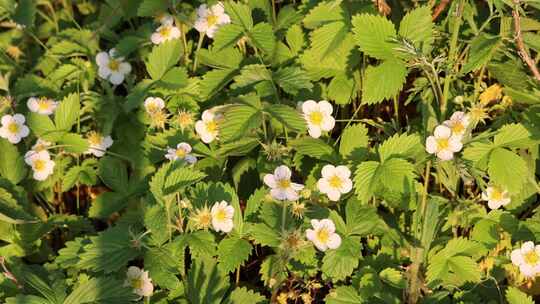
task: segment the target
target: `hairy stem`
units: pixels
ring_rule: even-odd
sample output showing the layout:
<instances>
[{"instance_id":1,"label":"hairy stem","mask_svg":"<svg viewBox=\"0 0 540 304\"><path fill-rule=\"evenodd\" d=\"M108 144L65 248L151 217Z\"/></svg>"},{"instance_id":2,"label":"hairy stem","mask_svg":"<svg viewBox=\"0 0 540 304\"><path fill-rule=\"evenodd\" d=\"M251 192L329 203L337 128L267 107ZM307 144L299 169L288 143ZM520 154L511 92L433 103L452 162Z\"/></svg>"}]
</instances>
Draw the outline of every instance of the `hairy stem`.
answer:
<instances>
[{"instance_id":1,"label":"hairy stem","mask_svg":"<svg viewBox=\"0 0 540 304\"><path fill-rule=\"evenodd\" d=\"M530 56L529 52L525 46L521 32L521 27L519 11L520 5L520 0L513 0L515 5L514 9L512 13L514 21L515 40L518 51L518 53L522 59L527 65L531 71L535 79L540 82L540 73L536 64L534 60Z\"/></svg>"}]
</instances>

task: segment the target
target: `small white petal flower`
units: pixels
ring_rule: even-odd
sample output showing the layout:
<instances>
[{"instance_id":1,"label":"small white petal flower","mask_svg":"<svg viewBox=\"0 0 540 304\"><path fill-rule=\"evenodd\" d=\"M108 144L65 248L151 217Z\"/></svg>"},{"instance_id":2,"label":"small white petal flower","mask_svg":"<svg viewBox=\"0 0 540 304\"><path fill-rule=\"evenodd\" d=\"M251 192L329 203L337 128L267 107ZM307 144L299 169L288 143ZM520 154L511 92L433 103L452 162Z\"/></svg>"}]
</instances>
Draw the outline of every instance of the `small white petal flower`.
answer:
<instances>
[{"instance_id":1,"label":"small white petal flower","mask_svg":"<svg viewBox=\"0 0 540 304\"><path fill-rule=\"evenodd\" d=\"M96 58L96 62L98 66L98 75L102 78L107 80L114 85L120 85L124 80L126 75L130 73L132 68L130 64L124 61L124 57L118 57L114 54L116 53L115 49L111 49L109 53L105 52L101 52L97 54Z\"/></svg>"},{"instance_id":2,"label":"small white petal flower","mask_svg":"<svg viewBox=\"0 0 540 304\"><path fill-rule=\"evenodd\" d=\"M458 111L453 113L449 120L444 121L443 124L451 129L453 137L454 136L456 136L463 137L470 123L470 119L469 115L464 113L465 112Z\"/></svg>"},{"instance_id":3,"label":"small white petal flower","mask_svg":"<svg viewBox=\"0 0 540 304\"><path fill-rule=\"evenodd\" d=\"M148 114L153 114L160 111L165 108L165 102L162 98L158 97L149 97L145 99L144 104L145 109Z\"/></svg>"},{"instance_id":4,"label":"small white petal flower","mask_svg":"<svg viewBox=\"0 0 540 304\"><path fill-rule=\"evenodd\" d=\"M352 189L352 182L350 178L351 173L349 169L345 166L341 166L325 165L322 170L322 178L318 180L317 184L318 188L321 193L325 193L331 201L339 201L341 194L349 193Z\"/></svg>"},{"instance_id":5,"label":"small white petal flower","mask_svg":"<svg viewBox=\"0 0 540 304\"><path fill-rule=\"evenodd\" d=\"M44 180L53 173L55 164L50 158L49 153L45 150L40 151L36 151L30 150L25 155L24 159L26 163L32 167L33 173L33 178L39 181L43 181Z\"/></svg>"},{"instance_id":6,"label":"small white petal flower","mask_svg":"<svg viewBox=\"0 0 540 304\"><path fill-rule=\"evenodd\" d=\"M440 125L435 128L434 136L429 136L426 140L426 151L431 154L436 154L439 159L444 160L448 160L452 159L455 152L459 152L462 148L461 137L453 135L451 129L444 125Z\"/></svg>"},{"instance_id":7,"label":"small white petal flower","mask_svg":"<svg viewBox=\"0 0 540 304\"><path fill-rule=\"evenodd\" d=\"M126 279L123 286L133 288L133 293L134 293L141 297L150 297L153 293L153 286L151 278L149 276L148 272L135 266L130 266L127 271L126 275Z\"/></svg>"},{"instance_id":8,"label":"small white petal flower","mask_svg":"<svg viewBox=\"0 0 540 304\"><path fill-rule=\"evenodd\" d=\"M89 144L89 149L84 153L88 154L92 154L97 157L100 157L104 155L107 149L111 146L112 146L113 142L112 138L109 136L104 137L100 134L96 132L90 132L87 139Z\"/></svg>"},{"instance_id":9,"label":"small white petal flower","mask_svg":"<svg viewBox=\"0 0 540 304\"><path fill-rule=\"evenodd\" d=\"M298 191L301 191L304 187L304 185L291 182L291 170L287 166L281 165L274 170L274 174L266 174L264 177L264 183L271 188L270 194L274 199L279 200L285 200L294 201L298 200L299 196Z\"/></svg>"},{"instance_id":10,"label":"small white petal flower","mask_svg":"<svg viewBox=\"0 0 540 304\"><path fill-rule=\"evenodd\" d=\"M341 238L335 231L335 226L332 220L328 219L319 220L314 219L310 221L313 229L306 229L306 235L307 239L311 241L319 251L325 251L328 249L337 249L341 244Z\"/></svg>"},{"instance_id":11,"label":"small white petal flower","mask_svg":"<svg viewBox=\"0 0 540 304\"><path fill-rule=\"evenodd\" d=\"M55 110L59 103L51 99L45 98L40 98L32 97L28 99L27 104L28 109L32 112L33 112L44 115L49 115L53 114Z\"/></svg>"},{"instance_id":12,"label":"small white petal flower","mask_svg":"<svg viewBox=\"0 0 540 304\"><path fill-rule=\"evenodd\" d=\"M216 31L221 25L227 24L231 22L230 17L225 13L223 5L220 1L214 5L208 8L206 4L203 4L198 8L197 13L198 17L194 25L195 29L201 33L205 33L208 37L213 38Z\"/></svg>"},{"instance_id":13,"label":"small white petal flower","mask_svg":"<svg viewBox=\"0 0 540 304\"><path fill-rule=\"evenodd\" d=\"M205 110L202 114L202 119L195 123L195 129L197 133L201 138L204 143L209 143L216 139L219 133L218 122L221 118L221 115L215 114L210 110Z\"/></svg>"},{"instance_id":14,"label":"small white petal flower","mask_svg":"<svg viewBox=\"0 0 540 304\"><path fill-rule=\"evenodd\" d=\"M528 278L534 277L540 273L540 245L535 246L533 242L529 241L522 244L521 248L513 250L511 254L511 259L513 264L519 267L520 271L522 275Z\"/></svg>"},{"instance_id":15,"label":"small white petal flower","mask_svg":"<svg viewBox=\"0 0 540 304\"><path fill-rule=\"evenodd\" d=\"M177 145L176 149L168 148L165 157L170 160L173 161L179 160L183 160L190 164L192 164L196 162L197 161L196 157L189 153L192 151L192 147L188 143L182 142Z\"/></svg>"},{"instance_id":16,"label":"small white petal flower","mask_svg":"<svg viewBox=\"0 0 540 304\"><path fill-rule=\"evenodd\" d=\"M213 229L218 232L221 231L226 233L230 232L233 228L234 207L230 206L225 200L220 202L216 202L211 209L212 223Z\"/></svg>"},{"instance_id":17,"label":"small white petal flower","mask_svg":"<svg viewBox=\"0 0 540 304\"><path fill-rule=\"evenodd\" d=\"M22 138L24 138L28 136L30 132L29 128L25 124L25 117L20 114L16 114L12 115L5 115L1 118L0 137L7 139L10 143L16 144L20 142Z\"/></svg>"},{"instance_id":18,"label":"small white petal flower","mask_svg":"<svg viewBox=\"0 0 540 304\"><path fill-rule=\"evenodd\" d=\"M333 129L335 125L335 120L332 116L333 109L331 104L327 101L323 100L318 103L312 100L306 100L302 105L302 109L303 115L307 123L308 127L308 132L311 137L316 138L320 138L322 131L329 131Z\"/></svg>"},{"instance_id":19,"label":"small white petal flower","mask_svg":"<svg viewBox=\"0 0 540 304\"><path fill-rule=\"evenodd\" d=\"M482 200L487 201L489 209L497 209L501 207L501 206L505 206L511 202L511 199L507 190L500 187L494 186L489 186L482 194Z\"/></svg>"},{"instance_id":20,"label":"small white petal flower","mask_svg":"<svg viewBox=\"0 0 540 304\"><path fill-rule=\"evenodd\" d=\"M162 24L161 26L157 28L155 32L151 35L151 39L152 43L158 45L164 42L171 40L180 38L181 33L179 28L171 24Z\"/></svg>"}]
</instances>

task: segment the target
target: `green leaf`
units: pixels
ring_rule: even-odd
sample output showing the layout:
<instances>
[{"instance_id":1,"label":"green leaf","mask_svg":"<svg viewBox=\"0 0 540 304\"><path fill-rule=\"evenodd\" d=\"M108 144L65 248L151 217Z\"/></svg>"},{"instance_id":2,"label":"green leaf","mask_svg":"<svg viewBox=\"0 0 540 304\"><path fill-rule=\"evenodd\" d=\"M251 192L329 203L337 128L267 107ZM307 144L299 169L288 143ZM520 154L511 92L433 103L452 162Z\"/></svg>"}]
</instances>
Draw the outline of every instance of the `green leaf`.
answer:
<instances>
[{"instance_id":1,"label":"green leaf","mask_svg":"<svg viewBox=\"0 0 540 304\"><path fill-rule=\"evenodd\" d=\"M33 27L37 10L37 1L33 0L19 0L15 11L12 16L13 21L18 24L28 27Z\"/></svg>"},{"instance_id":2,"label":"green leaf","mask_svg":"<svg viewBox=\"0 0 540 304\"><path fill-rule=\"evenodd\" d=\"M346 222L348 234L351 235L365 236L369 234L373 233L375 226L380 223L380 219L377 213L377 210L371 206L362 205L356 200L351 199L347 202L346 209Z\"/></svg>"},{"instance_id":3,"label":"green leaf","mask_svg":"<svg viewBox=\"0 0 540 304\"><path fill-rule=\"evenodd\" d=\"M394 58L393 51L394 45L391 41L396 38L396 32L394 26L391 21L382 16L378 16L367 14L362 14L353 17L352 21L354 36L355 40L363 52L372 57L379 59L390 59ZM389 73L381 73L385 79L392 75ZM378 79L378 85L382 84Z\"/></svg>"},{"instance_id":4,"label":"green leaf","mask_svg":"<svg viewBox=\"0 0 540 304\"><path fill-rule=\"evenodd\" d=\"M531 139L532 135L530 131L525 128L522 124L506 124L500 128L494 138L494 144L499 147L516 148L526 148L536 143Z\"/></svg>"},{"instance_id":5,"label":"green leaf","mask_svg":"<svg viewBox=\"0 0 540 304\"><path fill-rule=\"evenodd\" d=\"M140 106L143 102L148 92L154 83L152 80L144 79L139 82L136 85L127 96L126 101L123 105L124 111L128 112Z\"/></svg>"},{"instance_id":6,"label":"green leaf","mask_svg":"<svg viewBox=\"0 0 540 304\"><path fill-rule=\"evenodd\" d=\"M262 120L262 112L258 109L248 105L238 104L233 104L226 107L223 114L225 119L223 121L219 126L219 132L220 140L225 143L240 139L255 129L260 127Z\"/></svg>"},{"instance_id":7,"label":"green leaf","mask_svg":"<svg viewBox=\"0 0 540 304\"><path fill-rule=\"evenodd\" d=\"M417 154L423 151L423 145L420 136L417 134L396 134L386 140L379 146L378 151L382 163L387 159L398 156L401 157L408 157L413 158Z\"/></svg>"},{"instance_id":8,"label":"green leaf","mask_svg":"<svg viewBox=\"0 0 540 304\"><path fill-rule=\"evenodd\" d=\"M185 67L174 67L167 71L158 83L159 86L172 90L182 89L188 85L188 76L187 71Z\"/></svg>"},{"instance_id":9,"label":"green leaf","mask_svg":"<svg viewBox=\"0 0 540 304\"><path fill-rule=\"evenodd\" d=\"M344 12L340 5L342 1L340 0L335 0L333 1L329 1L319 2L316 7L310 10L303 20L304 26L309 29L313 29L318 27L324 24L333 22L338 21L342 21L344 18Z\"/></svg>"},{"instance_id":10,"label":"green leaf","mask_svg":"<svg viewBox=\"0 0 540 304\"><path fill-rule=\"evenodd\" d=\"M155 174L150 182L150 190L158 200L162 200L166 196L177 192L183 188L191 185L204 178L206 175L199 171L184 167L183 168L181 162L169 162L162 166Z\"/></svg>"},{"instance_id":11,"label":"green leaf","mask_svg":"<svg viewBox=\"0 0 540 304\"><path fill-rule=\"evenodd\" d=\"M238 25L243 27L246 31L250 31L253 27L253 20L251 14L251 10L249 6L245 4L241 3L231 2L225 2L224 5L225 10L230 17L232 24Z\"/></svg>"},{"instance_id":12,"label":"green leaf","mask_svg":"<svg viewBox=\"0 0 540 304\"><path fill-rule=\"evenodd\" d=\"M195 259L188 273L185 283L186 296L190 304L191 303L220 304L223 299L229 287L228 278L223 272L219 270L212 258L198 258L200 259Z\"/></svg>"},{"instance_id":13,"label":"green leaf","mask_svg":"<svg viewBox=\"0 0 540 304\"><path fill-rule=\"evenodd\" d=\"M518 194L523 187L529 175L526 162L518 155L504 148L495 148L491 153L489 162L488 173L492 182L497 185L507 189L512 194Z\"/></svg>"},{"instance_id":14,"label":"green leaf","mask_svg":"<svg viewBox=\"0 0 540 304\"><path fill-rule=\"evenodd\" d=\"M313 51L321 58L329 56L334 56L338 50L337 46L339 46L347 36L349 32L349 28L344 21L339 21L337 22L329 23L324 25L317 29L311 32L311 46Z\"/></svg>"},{"instance_id":15,"label":"green leaf","mask_svg":"<svg viewBox=\"0 0 540 304\"><path fill-rule=\"evenodd\" d=\"M231 237L223 239L219 244L218 247L218 265L220 269L224 272L230 272L235 270L243 264L248 259L250 254L251 254L252 248L251 244L245 240L237 237Z\"/></svg>"},{"instance_id":16,"label":"green leaf","mask_svg":"<svg viewBox=\"0 0 540 304\"><path fill-rule=\"evenodd\" d=\"M181 247L177 249L177 244L173 242L165 246L149 249L144 256L144 262L145 270L149 270L149 275L153 283L160 286L162 288L173 290L181 286L181 282L177 277L184 265L184 253L185 247Z\"/></svg>"},{"instance_id":17,"label":"green leaf","mask_svg":"<svg viewBox=\"0 0 540 304\"><path fill-rule=\"evenodd\" d=\"M475 72L488 63L492 58L496 52L502 45L502 41L500 37L490 37L482 33L472 40L468 59L466 63L462 68L460 72L464 74L471 72Z\"/></svg>"},{"instance_id":18,"label":"green leaf","mask_svg":"<svg viewBox=\"0 0 540 304\"><path fill-rule=\"evenodd\" d=\"M56 110L54 119L57 130L69 131L76 122L79 116L80 108L80 104L79 97L76 93L72 93L64 98L59 104Z\"/></svg>"},{"instance_id":19,"label":"green leaf","mask_svg":"<svg viewBox=\"0 0 540 304\"><path fill-rule=\"evenodd\" d=\"M518 288L510 286L507 290L506 293L506 300L507 300L509 304L532 304L534 303L533 298L520 290Z\"/></svg>"},{"instance_id":20,"label":"green leaf","mask_svg":"<svg viewBox=\"0 0 540 304\"><path fill-rule=\"evenodd\" d=\"M407 284L406 278L405 277L403 273L396 269L392 268L386 268L380 272L379 275L380 279L384 282L396 288L402 289L406 288Z\"/></svg>"},{"instance_id":21,"label":"green leaf","mask_svg":"<svg viewBox=\"0 0 540 304\"><path fill-rule=\"evenodd\" d=\"M149 54L147 64L146 62L146 67L149 74L153 80L160 80L170 68L174 66L178 62L181 57L183 51L181 43L179 39L174 39L153 47L152 52Z\"/></svg>"},{"instance_id":22,"label":"green leaf","mask_svg":"<svg viewBox=\"0 0 540 304\"><path fill-rule=\"evenodd\" d=\"M243 67L239 75L234 78L235 83L234 87L244 87L256 84L262 81L272 81L272 74L264 65L260 64L253 64L251 65L247 65Z\"/></svg>"},{"instance_id":23,"label":"green leaf","mask_svg":"<svg viewBox=\"0 0 540 304\"><path fill-rule=\"evenodd\" d=\"M121 210L122 209L127 206L128 200L124 194L115 192L105 192L100 194L93 200L88 213L89 217L95 218L108 219L110 215Z\"/></svg>"},{"instance_id":24,"label":"green leaf","mask_svg":"<svg viewBox=\"0 0 540 304\"><path fill-rule=\"evenodd\" d=\"M97 278L93 278L77 286L77 287L65 300L62 304L73 304L96 303L110 304L117 303L128 303L137 299L137 295L133 293L132 289L124 286L122 281L117 280L111 277L99 277Z\"/></svg>"},{"instance_id":25,"label":"green leaf","mask_svg":"<svg viewBox=\"0 0 540 304\"><path fill-rule=\"evenodd\" d=\"M223 70L217 69L212 70L204 74L202 81L200 83L200 95L202 99L209 99L215 94L220 91L238 74L238 69L224 69Z\"/></svg>"},{"instance_id":26,"label":"green leaf","mask_svg":"<svg viewBox=\"0 0 540 304\"><path fill-rule=\"evenodd\" d=\"M309 137L302 137L302 138L291 140L289 141L289 145L300 154L315 158L320 159L331 161L332 160L336 160L337 154L332 147L320 139L313 138Z\"/></svg>"},{"instance_id":27,"label":"green leaf","mask_svg":"<svg viewBox=\"0 0 540 304\"><path fill-rule=\"evenodd\" d=\"M363 124L359 123L357 124L353 124L344 129L341 135L339 150L340 154L345 158L353 157L357 157L361 156L366 153L369 143L368 130Z\"/></svg>"},{"instance_id":28,"label":"green leaf","mask_svg":"<svg viewBox=\"0 0 540 304\"><path fill-rule=\"evenodd\" d=\"M326 304L359 304L364 303L363 299L360 296L354 287L350 286L339 286L328 293L324 300Z\"/></svg>"},{"instance_id":29,"label":"green leaf","mask_svg":"<svg viewBox=\"0 0 540 304\"><path fill-rule=\"evenodd\" d=\"M431 12L431 8L428 6L422 6L409 11L401 21L399 29L399 35L413 42L416 47L419 48L423 45L423 50L431 48L433 40L433 25Z\"/></svg>"},{"instance_id":30,"label":"green leaf","mask_svg":"<svg viewBox=\"0 0 540 304\"><path fill-rule=\"evenodd\" d=\"M13 184L17 184L23 180L26 175L28 170L23 157L19 153L17 146L12 144L5 139L0 138L0 175L8 180Z\"/></svg>"},{"instance_id":31,"label":"green leaf","mask_svg":"<svg viewBox=\"0 0 540 304\"><path fill-rule=\"evenodd\" d=\"M380 165L380 163L376 161L365 161L360 164L356 170L354 178L355 190L358 197L362 202L367 202L373 195L378 188L375 187L380 187L378 183L378 172Z\"/></svg>"},{"instance_id":32,"label":"green leaf","mask_svg":"<svg viewBox=\"0 0 540 304\"><path fill-rule=\"evenodd\" d=\"M287 93L293 95L297 94L299 90L306 89L310 89L314 86L310 81L307 73L302 69L298 67L292 66L288 66L280 69L273 74L274 81Z\"/></svg>"},{"instance_id":33,"label":"green leaf","mask_svg":"<svg viewBox=\"0 0 540 304\"><path fill-rule=\"evenodd\" d=\"M291 51L297 54L304 48L306 43L306 39L304 33L302 29L299 25L293 25L287 30L286 37L286 41Z\"/></svg>"},{"instance_id":34,"label":"green leaf","mask_svg":"<svg viewBox=\"0 0 540 304\"><path fill-rule=\"evenodd\" d=\"M263 223L254 223L250 228L249 232L254 239L255 243L265 246L274 247L278 247L281 243L281 238L278 232L274 229Z\"/></svg>"},{"instance_id":35,"label":"green leaf","mask_svg":"<svg viewBox=\"0 0 540 304\"><path fill-rule=\"evenodd\" d=\"M304 119L298 111L289 106L282 104L273 104L265 107L265 111L271 115L274 118L291 130L297 132L303 132L307 129L307 125Z\"/></svg>"},{"instance_id":36,"label":"green leaf","mask_svg":"<svg viewBox=\"0 0 540 304\"><path fill-rule=\"evenodd\" d=\"M89 270L96 272L112 273L117 271L121 268L126 266L129 261L137 257L141 253L136 249L134 248L127 228L122 226L117 226L114 228L110 228L99 234L98 236L90 237L91 243L85 246L84 247L84 252L80 255L81 261L77 264L80 268Z\"/></svg>"},{"instance_id":37,"label":"green leaf","mask_svg":"<svg viewBox=\"0 0 540 304\"><path fill-rule=\"evenodd\" d=\"M229 297L228 301L225 303L230 304L256 304L264 302L266 299L265 297L258 293L247 289L246 287L236 287L232 292Z\"/></svg>"},{"instance_id":38,"label":"green leaf","mask_svg":"<svg viewBox=\"0 0 540 304\"><path fill-rule=\"evenodd\" d=\"M276 42L272 26L265 22L256 24L250 32L249 35L252 43L266 55L273 55Z\"/></svg>"},{"instance_id":39,"label":"green leaf","mask_svg":"<svg viewBox=\"0 0 540 304\"><path fill-rule=\"evenodd\" d=\"M351 102L357 95L357 90L356 83L354 77L345 73L338 73L330 82L328 86L328 96L330 100L334 100L338 104L347 104Z\"/></svg>"},{"instance_id":40,"label":"green leaf","mask_svg":"<svg viewBox=\"0 0 540 304\"><path fill-rule=\"evenodd\" d=\"M99 169L98 174L104 183L110 188L117 192L122 193L126 193L128 190L128 176L127 167L124 161L120 160L120 159L108 156L102 157L99 162Z\"/></svg>"},{"instance_id":41,"label":"green leaf","mask_svg":"<svg viewBox=\"0 0 540 304\"><path fill-rule=\"evenodd\" d=\"M151 239L155 245L159 246L166 242L169 238L168 227L169 220L167 217L167 213L164 206L158 205L153 205L151 206L147 206L144 213L144 224L149 231L151 231Z\"/></svg>"},{"instance_id":42,"label":"green leaf","mask_svg":"<svg viewBox=\"0 0 540 304\"><path fill-rule=\"evenodd\" d=\"M373 104L382 102L385 99L389 99L396 96L402 88L407 76L407 69L405 65L399 61L395 60L387 60L375 67L370 65L366 70L365 80L362 85L362 104ZM384 78L384 82L380 80Z\"/></svg>"},{"instance_id":43,"label":"green leaf","mask_svg":"<svg viewBox=\"0 0 540 304\"><path fill-rule=\"evenodd\" d=\"M47 115L43 115L31 112L26 116L28 126L32 131L35 135L41 138L52 141L56 141L57 139L61 138L61 135L65 134L64 131L57 131L55 126L52 120Z\"/></svg>"},{"instance_id":44,"label":"green leaf","mask_svg":"<svg viewBox=\"0 0 540 304\"><path fill-rule=\"evenodd\" d=\"M35 218L26 212L21 205L17 203L17 201L10 192L9 193L6 189L0 188L0 221L12 224L20 224L31 223L36 222Z\"/></svg>"},{"instance_id":45,"label":"green leaf","mask_svg":"<svg viewBox=\"0 0 540 304\"><path fill-rule=\"evenodd\" d=\"M358 265L359 261L359 256L361 256L361 251L360 238L356 237L342 237L342 244L336 249L327 251L323 260L322 270L323 274L329 277L334 281L343 280L352 274L354 270Z\"/></svg>"},{"instance_id":46,"label":"green leaf","mask_svg":"<svg viewBox=\"0 0 540 304\"><path fill-rule=\"evenodd\" d=\"M137 15L141 17L150 17L158 15L159 13L166 12L168 7L169 1L165 0L142 0L137 10Z\"/></svg>"},{"instance_id":47,"label":"green leaf","mask_svg":"<svg viewBox=\"0 0 540 304\"><path fill-rule=\"evenodd\" d=\"M216 51L219 51L234 47L238 41L245 35L244 30L242 26L235 24L227 24L220 27L216 32L214 36L214 40L213 44Z\"/></svg>"},{"instance_id":48,"label":"green leaf","mask_svg":"<svg viewBox=\"0 0 540 304\"><path fill-rule=\"evenodd\" d=\"M73 133L69 133L64 135L63 135L59 141L59 144L64 145L65 145L64 150L69 153L83 153L88 150L89 146L88 141L80 135L78 134Z\"/></svg>"}]
</instances>

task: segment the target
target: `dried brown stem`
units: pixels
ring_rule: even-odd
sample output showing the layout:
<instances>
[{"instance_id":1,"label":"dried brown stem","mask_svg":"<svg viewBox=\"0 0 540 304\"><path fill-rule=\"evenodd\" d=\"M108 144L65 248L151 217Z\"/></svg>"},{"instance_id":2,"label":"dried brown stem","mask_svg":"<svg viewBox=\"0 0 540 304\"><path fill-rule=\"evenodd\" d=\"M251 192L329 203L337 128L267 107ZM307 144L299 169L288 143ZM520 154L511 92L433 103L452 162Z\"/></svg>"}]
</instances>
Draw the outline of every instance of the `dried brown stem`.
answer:
<instances>
[{"instance_id":1,"label":"dried brown stem","mask_svg":"<svg viewBox=\"0 0 540 304\"><path fill-rule=\"evenodd\" d=\"M519 10L520 0L513 0L515 5L514 9L512 13L514 21L514 28L516 45L518 50L518 53L522 59L527 65L536 79L536 80L540 82L540 73L536 65L535 61L531 58L529 53L524 43L521 31Z\"/></svg>"},{"instance_id":2,"label":"dried brown stem","mask_svg":"<svg viewBox=\"0 0 540 304\"><path fill-rule=\"evenodd\" d=\"M433 12L432 16L432 20L435 21L438 17L445 9L451 1L452 0L441 0L441 1L436 7Z\"/></svg>"}]
</instances>

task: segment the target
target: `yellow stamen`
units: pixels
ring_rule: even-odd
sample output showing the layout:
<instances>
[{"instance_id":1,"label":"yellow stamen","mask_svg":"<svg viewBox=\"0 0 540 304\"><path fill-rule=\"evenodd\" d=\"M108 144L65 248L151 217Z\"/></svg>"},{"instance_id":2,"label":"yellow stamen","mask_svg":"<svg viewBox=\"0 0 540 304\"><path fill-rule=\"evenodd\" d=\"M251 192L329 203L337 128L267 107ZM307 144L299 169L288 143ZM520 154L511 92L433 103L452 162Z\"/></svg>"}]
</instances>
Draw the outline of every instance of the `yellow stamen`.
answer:
<instances>
[{"instance_id":1,"label":"yellow stamen","mask_svg":"<svg viewBox=\"0 0 540 304\"><path fill-rule=\"evenodd\" d=\"M8 127L9 132L14 133L18 133L20 128L18 124L14 122L13 122L9 124Z\"/></svg>"},{"instance_id":2,"label":"yellow stamen","mask_svg":"<svg viewBox=\"0 0 540 304\"><path fill-rule=\"evenodd\" d=\"M88 143L89 141L90 145L97 146L101 145L102 142L102 138L100 134L96 132L90 132L90 133L88 137Z\"/></svg>"},{"instance_id":3,"label":"yellow stamen","mask_svg":"<svg viewBox=\"0 0 540 304\"><path fill-rule=\"evenodd\" d=\"M120 62L114 59L110 59L109 63L108 64L109 69L112 71L118 71L119 69Z\"/></svg>"},{"instance_id":4,"label":"yellow stamen","mask_svg":"<svg viewBox=\"0 0 540 304\"><path fill-rule=\"evenodd\" d=\"M453 133L458 134L463 133L465 129L464 125L460 122L455 122L452 126L451 128Z\"/></svg>"},{"instance_id":5,"label":"yellow stamen","mask_svg":"<svg viewBox=\"0 0 540 304\"><path fill-rule=\"evenodd\" d=\"M33 167L35 171L42 171L44 170L46 165L46 161L45 160L37 159L39 160L35 160L33 164Z\"/></svg>"},{"instance_id":6,"label":"yellow stamen","mask_svg":"<svg viewBox=\"0 0 540 304\"><path fill-rule=\"evenodd\" d=\"M496 188L493 188L493 189L491 193L491 199L494 200L498 201L502 199L503 199L503 192Z\"/></svg>"},{"instance_id":7,"label":"yellow stamen","mask_svg":"<svg viewBox=\"0 0 540 304\"><path fill-rule=\"evenodd\" d=\"M210 27L217 24L219 19L219 17L217 15L211 14L207 16L207 21L208 27Z\"/></svg>"},{"instance_id":8,"label":"yellow stamen","mask_svg":"<svg viewBox=\"0 0 540 304\"><path fill-rule=\"evenodd\" d=\"M213 120L212 121L206 122L206 127L208 131L208 132L212 132L212 133L216 131L217 131L218 125L217 127L217 123Z\"/></svg>"},{"instance_id":9,"label":"yellow stamen","mask_svg":"<svg viewBox=\"0 0 540 304\"><path fill-rule=\"evenodd\" d=\"M330 234L326 228L321 228L321 229L317 231L317 238L321 243L325 243L329 240L330 236Z\"/></svg>"},{"instance_id":10,"label":"yellow stamen","mask_svg":"<svg viewBox=\"0 0 540 304\"><path fill-rule=\"evenodd\" d=\"M227 217L227 215L224 209L218 209L218 210L215 215L216 219L219 221L224 221Z\"/></svg>"},{"instance_id":11,"label":"yellow stamen","mask_svg":"<svg viewBox=\"0 0 540 304\"><path fill-rule=\"evenodd\" d=\"M176 150L176 153L175 153L177 157L182 159L185 158L186 154L187 155L186 151L180 148Z\"/></svg>"},{"instance_id":12,"label":"yellow stamen","mask_svg":"<svg viewBox=\"0 0 540 304\"><path fill-rule=\"evenodd\" d=\"M171 27L167 26L161 26L163 27L159 30L159 34L163 37L165 38L169 37L171 31Z\"/></svg>"},{"instance_id":13,"label":"yellow stamen","mask_svg":"<svg viewBox=\"0 0 540 304\"><path fill-rule=\"evenodd\" d=\"M311 123L315 125L319 125L322 123L323 117L322 113L318 111L314 111L309 114L309 119Z\"/></svg>"},{"instance_id":14,"label":"yellow stamen","mask_svg":"<svg viewBox=\"0 0 540 304\"><path fill-rule=\"evenodd\" d=\"M524 257L525 262L530 265L535 265L540 261L540 257L539 257L534 249L529 252L526 253Z\"/></svg>"},{"instance_id":15,"label":"yellow stamen","mask_svg":"<svg viewBox=\"0 0 540 304\"><path fill-rule=\"evenodd\" d=\"M278 180L277 184L278 188L286 189L290 187L291 185L291 184L290 180L286 179L280 179L282 180Z\"/></svg>"},{"instance_id":16,"label":"yellow stamen","mask_svg":"<svg viewBox=\"0 0 540 304\"><path fill-rule=\"evenodd\" d=\"M440 139L436 139L437 143L438 150L444 150L448 148L449 147L449 143L447 138L438 138Z\"/></svg>"},{"instance_id":17,"label":"yellow stamen","mask_svg":"<svg viewBox=\"0 0 540 304\"><path fill-rule=\"evenodd\" d=\"M339 188L341 187L343 183L341 179L341 178L336 175L335 175L328 179L328 181L329 185L333 188Z\"/></svg>"},{"instance_id":18,"label":"yellow stamen","mask_svg":"<svg viewBox=\"0 0 540 304\"><path fill-rule=\"evenodd\" d=\"M141 279L133 279L132 278L131 283L132 288L137 289L141 289L143 285L143 280Z\"/></svg>"}]
</instances>

